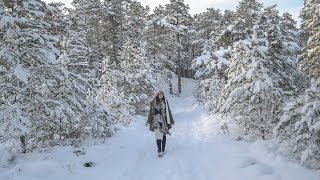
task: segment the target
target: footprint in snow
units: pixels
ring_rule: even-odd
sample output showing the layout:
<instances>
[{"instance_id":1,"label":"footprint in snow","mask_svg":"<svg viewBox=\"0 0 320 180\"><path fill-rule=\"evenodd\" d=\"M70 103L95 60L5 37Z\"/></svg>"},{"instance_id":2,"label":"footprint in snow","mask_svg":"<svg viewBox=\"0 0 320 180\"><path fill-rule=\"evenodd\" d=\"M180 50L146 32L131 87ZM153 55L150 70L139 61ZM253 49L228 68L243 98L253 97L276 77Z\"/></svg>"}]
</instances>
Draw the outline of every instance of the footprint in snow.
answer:
<instances>
[{"instance_id":1,"label":"footprint in snow","mask_svg":"<svg viewBox=\"0 0 320 180\"><path fill-rule=\"evenodd\" d=\"M257 160L251 157L245 157L239 160L240 161L236 161L233 163L233 167L234 166L238 168L244 168L257 164L258 162Z\"/></svg>"}]
</instances>

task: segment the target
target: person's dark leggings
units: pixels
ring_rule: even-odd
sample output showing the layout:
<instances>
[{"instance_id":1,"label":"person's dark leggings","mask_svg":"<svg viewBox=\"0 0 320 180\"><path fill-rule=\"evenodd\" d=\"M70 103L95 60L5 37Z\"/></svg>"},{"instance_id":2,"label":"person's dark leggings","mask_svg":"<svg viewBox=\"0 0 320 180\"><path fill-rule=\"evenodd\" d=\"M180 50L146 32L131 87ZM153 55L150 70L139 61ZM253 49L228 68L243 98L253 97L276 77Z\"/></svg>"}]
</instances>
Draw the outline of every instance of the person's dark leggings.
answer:
<instances>
[{"instance_id":1,"label":"person's dark leggings","mask_svg":"<svg viewBox=\"0 0 320 180\"><path fill-rule=\"evenodd\" d=\"M166 135L164 133L162 143L162 151L164 152L165 151L166 141Z\"/></svg>"},{"instance_id":2,"label":"person's dark leggings","mask_svg":"<svg viewBox=\"0 0 320 180\"><path fill-rule=\"evenodd\" d=\"M160 151L164 152L165 151L166 141L166 136L164 133L163 138L163 140L156 140L157 142L158 152L162 152Z\"/></svg>"}]
</instances>

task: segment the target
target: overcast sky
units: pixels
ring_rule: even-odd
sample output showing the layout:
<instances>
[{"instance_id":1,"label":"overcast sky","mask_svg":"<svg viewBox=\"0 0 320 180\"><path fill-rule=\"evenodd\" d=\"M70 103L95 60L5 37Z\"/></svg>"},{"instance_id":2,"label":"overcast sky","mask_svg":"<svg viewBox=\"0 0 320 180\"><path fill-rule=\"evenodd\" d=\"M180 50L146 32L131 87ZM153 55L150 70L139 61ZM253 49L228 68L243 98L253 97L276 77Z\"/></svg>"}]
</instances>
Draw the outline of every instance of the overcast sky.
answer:
<instances>
[{"instance_id":1,"label":"overcast sky","mask_svg":"<svg viewBox=\"0 0 320 180\"><path fill-rule=\"evenodd\" d=\"M235 9L238 4L239 0L185 0L186 3L189 4L191 14L194 14L202 12L211 7L216 8L223 10L227 9L231 10L235 10ZM278 4L278 9L281 13L285 12L289 12L291 14L298 20L299 12L303 6L303 0L260 0L264 5L265 6L273 5L274 4ZM148 5L152 9L158 5L161 4L165 4L169 2L171 0L137 0L140 1L144 6ZM46 2L59 1L65 3L69 7L72 0L45 0Z\"/></svg>"}]
</instances>

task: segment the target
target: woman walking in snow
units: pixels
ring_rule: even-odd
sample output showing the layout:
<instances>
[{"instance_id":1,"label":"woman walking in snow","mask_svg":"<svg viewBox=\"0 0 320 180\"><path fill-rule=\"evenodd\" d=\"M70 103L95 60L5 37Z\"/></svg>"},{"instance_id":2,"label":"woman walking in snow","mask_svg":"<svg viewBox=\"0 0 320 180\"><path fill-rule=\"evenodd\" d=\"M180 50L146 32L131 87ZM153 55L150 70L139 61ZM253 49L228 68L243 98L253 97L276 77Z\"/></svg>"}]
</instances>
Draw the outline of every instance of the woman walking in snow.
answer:
<instances>
[{"instance_id":1,"label":"woman walking in snow","mask_svg":"<svg viewBox=\"0 0 320 180\"><path fill-rule=\"evenodd\" d=\"M171 129L174 124L174 120L167 100L166 100L162 91L158 91L155 98L150 102L150 106L147 124L149 124L149 127L150 131L154 131L155 134L158 151L158 157L162 157L165 152L166 140L166 134L170 134L169 129Z\"/></svg>"}]
</instances>

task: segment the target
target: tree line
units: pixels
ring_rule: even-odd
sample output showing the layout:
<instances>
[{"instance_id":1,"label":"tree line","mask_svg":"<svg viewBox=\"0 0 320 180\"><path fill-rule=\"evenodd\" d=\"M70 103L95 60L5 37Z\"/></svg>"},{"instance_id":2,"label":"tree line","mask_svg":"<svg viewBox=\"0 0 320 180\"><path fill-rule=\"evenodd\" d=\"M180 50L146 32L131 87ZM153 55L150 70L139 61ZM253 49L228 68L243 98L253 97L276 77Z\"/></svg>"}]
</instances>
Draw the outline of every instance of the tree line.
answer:
<instances>
[{"instance_id":1,"label":"tree line","mask_svg":"<svg viewBox=\"0 0 320 180\"><path fill-rule=\"evenodd\" d=\"M241 0L235 11L209 8L204 12L191 16L188 5L182 0L171 0L167 4L158 6L151 12L149 6L143 7L140 2L133 0L72 0L72 8L66 8L63 3L46 3L40 0L0 0L0 11L0 141L9 143L25 152L41 147L72 144L89 137L98 138L107 138L117 130L117 124L127 125L134 114L145 115L148 102L160 80L168 82L170 94L174 92L172 83L178 83L177 95L182 92L181 77L194 77L198 80L197 97L210 110L226 116L233 116L243 131L265 139L277 138L293 147L293 156L309 167L319 168L320 145L319 102L319 3L315 0L305 0L305 8L301 11L302 23L300 28L289 13L280 14L276 6L265 7L257 0ZM178 82L172 81L174 74L178 74Z\"/></svg>"},{"instance_id":2,"label":"tree line","mask_svg":"<svg viewBox=\"0 0 320 180\"><path fill-rule=\"evenodd\" d=\"M193 60L192 66L196 71L195 77L199 80L197 95L198 99L204 102L207 109L220 114L233 117L245 134L252 134L263 139L271 139L276 138L288 149L287 153L309 167L320 168L320 121L319 116L320 112L319 99L319 65L320 59L319 32L319 2L314 0L306 0L304 7L301 12L302 23L300 28L297 28L297 23L289 13L280 14L275 5L266 7L257 0L241 0L234 12L228 10L223 13L216 9L210 9L196 16L199 29L196 30L197 43L201 44L200 55Z\"/></svg>"}]
</instances>

